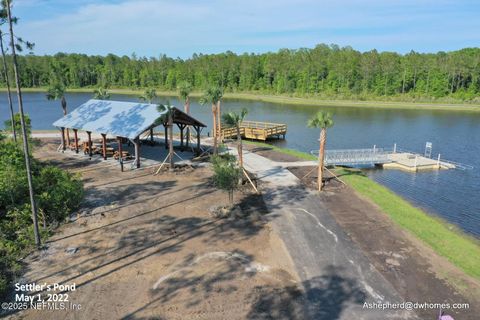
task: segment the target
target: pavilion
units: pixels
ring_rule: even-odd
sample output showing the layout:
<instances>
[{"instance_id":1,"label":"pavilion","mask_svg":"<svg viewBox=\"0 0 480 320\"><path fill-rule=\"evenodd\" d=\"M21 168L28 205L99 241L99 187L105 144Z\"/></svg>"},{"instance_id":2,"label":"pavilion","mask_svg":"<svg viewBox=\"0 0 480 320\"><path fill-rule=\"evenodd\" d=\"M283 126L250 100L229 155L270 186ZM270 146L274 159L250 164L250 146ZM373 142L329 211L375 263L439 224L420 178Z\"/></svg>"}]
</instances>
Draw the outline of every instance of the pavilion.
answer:
<instances>
[{"instance_id":1,"label":"pavilion","mask_svg":"<svg viewBox=\"0 0 480 320\"><path fill-rule=\"evenodd\" d=\"M165 129L165 143L168 144L168 120L166 116L167 108L163 112L158 110L158 105L142 103L91 99L72 111L67 115L54 122L53 125L61 130L62 136L62 147L65 151L67 146L65 132L66 128L74 131L74 148L77 154L79 150L78 130L85 131L88 136L89 156L92 157L92 140L91 136L92 132L102 134L103 158L107 159L106 149L107 141L107 135L116 137L118 144L118 151L122 155L122 141L127 139L133 143L135 148L135 161L138 169L140 166L140 137L146 133L150 132L150 138L153 143L154 139L153 129L158 126L163 125ZM178 109L173 106L172 111L173 124L177 125L180 131L180 142L182 147L184 144L185 137L187 147L189 140L184 134L184 130L189 126L195 130L197 143L197 152L200 152L200 134L205 125L191 116Z\"/></svg>"}]
</instances>

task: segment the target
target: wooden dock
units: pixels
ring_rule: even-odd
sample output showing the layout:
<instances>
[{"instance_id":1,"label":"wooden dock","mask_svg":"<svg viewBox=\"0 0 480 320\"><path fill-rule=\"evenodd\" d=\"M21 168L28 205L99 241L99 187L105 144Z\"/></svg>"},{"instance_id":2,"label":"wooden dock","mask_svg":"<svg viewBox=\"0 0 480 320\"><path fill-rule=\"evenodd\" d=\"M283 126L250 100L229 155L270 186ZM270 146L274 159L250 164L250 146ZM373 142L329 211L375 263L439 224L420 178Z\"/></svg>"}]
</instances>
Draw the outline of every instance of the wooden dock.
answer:
<instances>
[{"instance_id":1,"label":"wooden dock","mask_svg":"<svg viewBox=\"0 0 480 320\"><path fill-rule=\"evenodd\" d=\"M242 121L240 128L240 132L243 138L265 141L270 138L275 137L279 139L282 137L284 139L287 132L287 125L283 124L263 122L253 121ZM222 138L224 139L237 138L237 132L236 128L222 128Z\"/></svg>"}]
</instances>

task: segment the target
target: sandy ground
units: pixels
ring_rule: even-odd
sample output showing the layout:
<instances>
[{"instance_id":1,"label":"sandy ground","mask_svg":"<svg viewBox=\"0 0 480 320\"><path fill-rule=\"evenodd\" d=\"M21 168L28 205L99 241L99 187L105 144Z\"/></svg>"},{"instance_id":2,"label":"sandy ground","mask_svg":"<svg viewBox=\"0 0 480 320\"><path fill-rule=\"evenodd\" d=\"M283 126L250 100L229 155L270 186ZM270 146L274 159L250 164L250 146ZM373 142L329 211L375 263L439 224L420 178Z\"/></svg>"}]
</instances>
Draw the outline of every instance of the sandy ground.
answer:
<instances>
[{"instance_id":1,"label":"sandy ground","mask_svg":"<svg viewBox=\"0 0 480 320\"><path fill-rule=\"evenodd\" d=\"M317 299L313 292L305 294L283 242L272 231L266 206L261 197L250 192L248 187L235 195L243 210L236 219L216 219L209 212L210 207L227 202L226 195L212 187L210 169L202 167L153 176L153 168L124 172L106 162L55 152L56 145L50 144L36 152L36 156L81 174L88 193L82 209L57 231L47 244L47 249L29 257L24 282L76 284L76 291L68 293L70 302L82 305L82 309L75 311L26 311L11 316L17 319L305 319L303 307L310 302L309 295ZM320 199L322 204L373 265L401 295L405 301L422 302L470 302L470 309L449 313L460 319L479 319L480 283L465 276L453 266L397 226L377 207L337 181L331 179ZM340 301L336 295L344 289L337 275L333 273L331 284L313 307L338 313L326 312L322 319L339 319L342 309L335 304ZM291 162L299 159L264 148L245 146L249 150L278 162ZM310 172L311 167L289 168L300 179ZM308 187L314 186L315 172L302 181ZM432 319L432 310L417 311L422 319ZM324 287L327 277L322 277L319 286Z\"/></svg>"},{"instance_id":2,"label":"sandy ground","mask_svg":"<svg viewBox=\"0 0 480 320\"><path fill-rule=\"evenodd\" d=\"M292 310L282 310L287 307L281 303L282 299L294 300L298 298L297 279L290 259L281 240L276 237L264 216L266 209L261 197L248 191L238 192L235 197L242 209L237 218L217 219L209 213L210 207L227 202L226 194L213 188L210 180L211 170L207 167L183 170L175 173L163 173L154 177L151 168L121 173L117 167L66 154L55 152L56 144L48 144L37 151L36 156L81 174L86 187L86 200L81 210L57 230L48 242L45 249L28 257L24 282L75 284L77 290L68 292L69 302L81 305L81 310L55 311L28 310L11 315L16 319L266 319L286 319L285 314L292 314ZM300 304L288 304L288 308L298 308L300 313Z\"/></svg>"},{"instance_id":3,"label":"sandy ground","mask_svg":"<svg viewBox=\"0 0 480 320\"><path fill-rule=\"evenodd\" d=\"M431 249L397 225L373 203L357 194L354 190L335 179L326 182L326 190L320 196L322 201L338 223L351 238L363 251L375 267L394 287L406 301L440 303L469 303L471 307L467 310L447 311L457 319L478 319L480 312L480 282L466 275L444 258L439 256ZM309 188L316 188L316 167L298 167L288 169L293 173ZM416 310L418 314L426 320L431 315L431 311ZM282 154L275 153L272 157L279 161ZM291 161L290 156L286 156L283 161Z\"/></svg>"},{"instance_id":4,"label":"sandy ground","mask_svg":"<svg viewBox=\"0 0 480 320\"><path fill-rule=\"evenodd\" d=\"M352 189L335 179L327 173L327 181L324 192L320 194L320 198L325 207L351 239L359 246L374 266L395 288L405 301L441 303L469 303L470 308L466 310L448 311L448 313L454 315L456 319L478 319L480 312L480 281L466 275L444 258L439 256L430 248L397 225L373 203L359 195ZM305 187L312 189L316 189L317 172L316 167L303 166L288 168L291 172L301 180ZM284 154L265 148L247 145L249 151L261 155L277 162L292 162L298 160L293 156ZM431 319L432 310L417 310L418 315L424 319Z\"/></svg>"}]
</instances>

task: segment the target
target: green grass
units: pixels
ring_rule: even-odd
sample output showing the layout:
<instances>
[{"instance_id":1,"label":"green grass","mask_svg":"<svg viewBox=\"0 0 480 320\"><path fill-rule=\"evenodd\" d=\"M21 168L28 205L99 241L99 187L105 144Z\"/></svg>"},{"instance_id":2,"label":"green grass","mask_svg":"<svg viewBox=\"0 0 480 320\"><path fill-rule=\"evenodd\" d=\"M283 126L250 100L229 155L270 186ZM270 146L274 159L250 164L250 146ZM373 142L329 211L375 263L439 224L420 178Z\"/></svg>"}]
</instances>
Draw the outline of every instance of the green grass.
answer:
<instances>
[{"instance_id":1,"label":"green grass","mask_svg":"<svg viewBox=\"0 0 480 320\"><path fill-rule=\"evenodd\" d=\"M294 105L300 105L316 107L347 107L370 108L393 109L430 110L459 111L480 112L480 104L463 102L454 103L437 101L427 102L395 101L369 100L365 101L357 100L326 99L321 97L295 97L284 95L276 95L252 92L233 93L228 92L223 95L227 99L251 100ZM107 90L113 94L119 94L138 95L143 94L144 89L112 88ZM72 88L67 91L74 92L91 93L93 97L94 88ZM177 96L177 91L171 91L159 90L156 95L163 96ZM23 92L46 92L46 88L23 88ZM200 97L203 92L194 92L190 95L194 97ZM5 88L0 88L0 91L5 91Z\"/></svg>"},{"instance_id":2,"label":"green grass","mask_svg":"<svg viewBox=\"0 0 480 320\"><path fill-rule=\"evenodd\" d=\"M438 218L433 217L413 206L408 202L385 187L371 180L358 171L344 169L340 169L336 171L342 175L341 179L362 195L369 199L381 208L395 222L428 245L438 254L446 258L470 276L480 279L480 245L479 241L464 234L454 226L447 223Z\"/></svg>"},{"instance_id":3,"label":"green grass","mask_svg":"<svg viewBox=\"0 0 480 320\"><path fill-rule=\"evenodd\" d=\"M299 158L305 160L317 160L317 157L314 156L310 154L291 149L283 148L276 147L276 146L261 142L245 140L243 140L244 143L254 145L261 147L264 147L269 148L280 153L281 153Z\"/></svg>"},{"instance_id":4,"label":"green grass","mask_svg":"<svg viewBox=\"0 0 480 320\"><path fill-rule=\"evenodd\" d=\"M340 178L360 194L374 203L396 223L429 246L438 254L446 258L452 263L467 274L475 278L480 279L480 242L472 237L466 235L456 227L438 218L432 216L420 209L415 207L398 195L367 177L358 170L346 169L337 169L336 173L341 176ZM306 160L316 160L316 157L310 154L293 150L276 147L262 142L244 141L246 143L263 147L267 147L278 152L297 157Z\"/></svg>"}]
</instances>

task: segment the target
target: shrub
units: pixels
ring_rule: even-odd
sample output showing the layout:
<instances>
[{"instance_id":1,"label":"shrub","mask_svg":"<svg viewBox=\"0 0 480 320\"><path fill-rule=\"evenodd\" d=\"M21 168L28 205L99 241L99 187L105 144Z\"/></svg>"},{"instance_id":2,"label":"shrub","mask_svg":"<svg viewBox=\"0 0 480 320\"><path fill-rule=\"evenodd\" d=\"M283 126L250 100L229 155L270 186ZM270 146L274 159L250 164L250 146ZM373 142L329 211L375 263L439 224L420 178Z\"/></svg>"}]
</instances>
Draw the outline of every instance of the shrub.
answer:
<instances>
[{"instance_id":1,"label":"shrub","mask_svg":"<svg viewBox=\"0 0 480 320\"><path fill-rule=\"evenodd\" d=\"M83 185L81 181L78 177L74 176L68 172L53 166L46 166L40 169L39 175L35 179L36 190L38 207L44 212L48 223L49 222L60 221L64 219L67 214L78 208L83 197Z\"/></svg>"},{"instance_id":2,"label":"shrub","mask_svg":"<svg viewBox=\"0 0 480 320\"><path fill-rule=\"evenodd\" d=\"M9 284L21 271L21 265L19 261L27 251L32 248L34 243L33 230L30 207L29 205L25 205L11 210L0 220L0 298L6 291Z\"/></svg>"},{"instance_id":3,"label":"shrub","mask_svg":"<svg viewBox=\"0 0 480 320\"><path fill-rule=\"evenodd\" d=\"M30 202L25 165L24 155L20 145L7 140L0 141L0 271L0 296L4 293L10 282L21 270L21 266L18 261L33 248L34 241ZM47 228L41 229L41 234L44 239L49 233L48 225L53 222L61 221L80 205L84 195L82 182L78 177L56 167L42 164L30 155L35 197L39 215L39 219L43 219Z\"/></svg>"},{"instance_id":4,"label":"shrub","mask_svg":"<svg viewBox=\"0 0 480 320\"><path fill-rule=\"evenodd\" d=\"M15 129L18 136L22 136L22 131L21 127L20 114L16 113L14 116ZM30 137L31 135L31 122L30 118L28 114L24 114L24 117L26 126L27 136ZM7 132L11 132L12 130L12 125L11 120L6 120L5 122L4 120L5 131Z\"/></svg>"},{"instance_id":5,"label":"shrub","mask_svg":"<svg viewBox=\"0 0 480 320\"><path fill-rule=\"evenodd\" d=\"M230 205L234 204L233 203L233 194L234 190L238 188L241 171L239 167L236 164L235 157L230 155L224 156L214 156L211 161L213 165L214 173L213 179L216 186L221 189L227 191Z\"/></svg>"}]
</instances>

